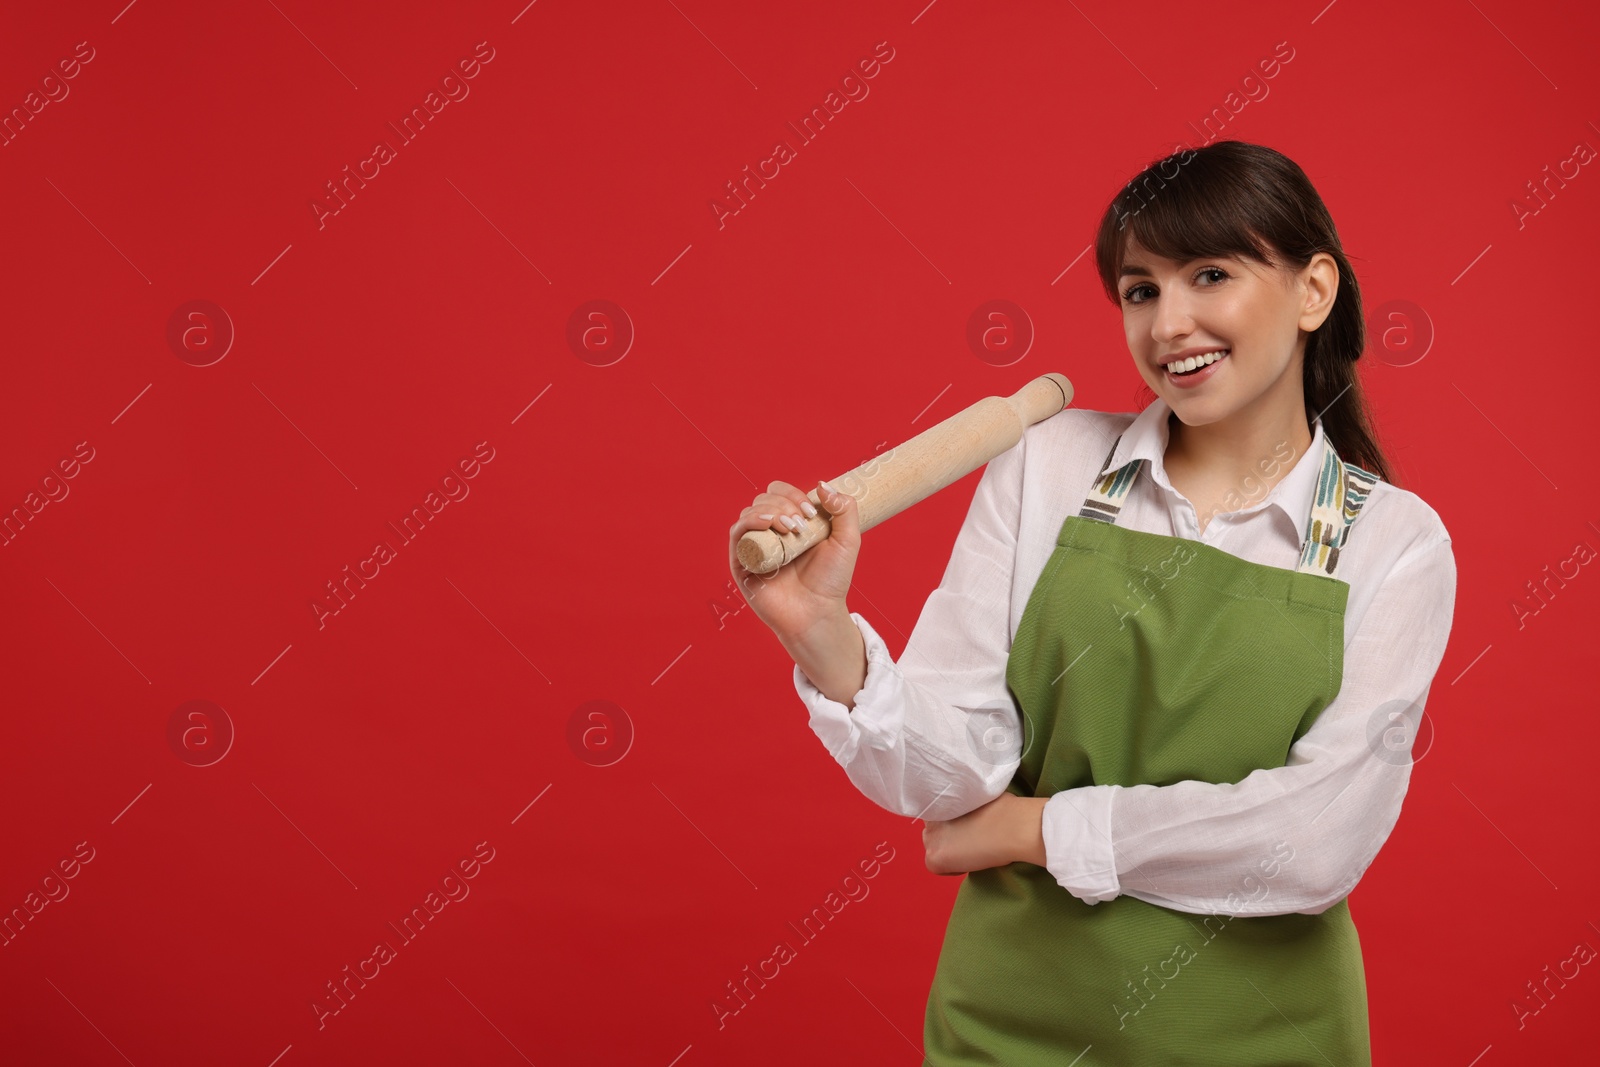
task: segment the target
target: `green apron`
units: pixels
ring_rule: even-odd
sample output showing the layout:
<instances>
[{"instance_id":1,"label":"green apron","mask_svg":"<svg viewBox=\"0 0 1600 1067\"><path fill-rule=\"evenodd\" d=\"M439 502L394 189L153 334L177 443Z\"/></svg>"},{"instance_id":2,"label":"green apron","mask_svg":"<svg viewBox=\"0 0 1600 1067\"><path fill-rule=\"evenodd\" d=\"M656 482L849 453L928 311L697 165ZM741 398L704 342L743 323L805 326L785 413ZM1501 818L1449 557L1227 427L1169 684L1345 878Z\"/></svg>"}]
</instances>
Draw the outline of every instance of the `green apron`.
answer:
<instances>
[{"instance_id":1,"label":"green apron","mask_svg":"<svg viewBox=\"0 0 1600 1067\"><path fill-rule=\"evenodd\" d=\"M1005 675L1029 731L1010 793L1037 798L1088 784L1238 783L1255 769L1277 767L1341 689L1347 583L1333 577L1340 552L1377 476L1340 461L1327 438L1297 570L1252 563L1202 542L1119 527L1116 518L1144 460L1110 470L1114 444L1080 513L1064 519L1056 546L1026 603ZM1371 1063L1363 957L1346 898L1319 914L1197 915L1158 906L1126 894L1091 905L1068 893L1044 867L1021 861L967 874L958 890L930 992L923 1036L929 1065L967 1065L1182 1065L1364 1067ZM1238 872L1238 899L1270 899L1271 879L1316 832L1309 828Z\"/></svg>"}]
</instances>

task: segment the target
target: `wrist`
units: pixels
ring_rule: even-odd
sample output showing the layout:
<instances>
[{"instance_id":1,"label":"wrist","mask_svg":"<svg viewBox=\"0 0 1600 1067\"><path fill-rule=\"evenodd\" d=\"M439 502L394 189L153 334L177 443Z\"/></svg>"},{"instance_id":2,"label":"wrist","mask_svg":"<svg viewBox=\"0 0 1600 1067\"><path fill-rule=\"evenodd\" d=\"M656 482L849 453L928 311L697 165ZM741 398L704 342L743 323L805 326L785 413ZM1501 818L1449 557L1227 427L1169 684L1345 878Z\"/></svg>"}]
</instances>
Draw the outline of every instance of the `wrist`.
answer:
<instances>
[{"instance_id":1,"label":"wrist","mask_svg":"<svg viewBox=\"0 0 1600 1067\"><path fill-rule=\"evenodd\" d=\"M1019 797L1013 806L1016 834L1015 855L1018 860L1042 867L1046 866L1046 853L1042 827L1042 817L1048 798Z\"/></svg>"},{"instance_id":2,"label":"wrist","mask_svg":"<svg viewBox=\"0 0 1600 1067\"><path fill-rule=\"evenodd\" d=\"M854 699L863 688L869 668L864 635L848 611L842 609L821 619L799 634L780 638L780 642L802 672L825 697L843 705L848 710L853 709Z\"/></svg>"},{"instance_id":3,"label":"wrist","mask_svg":"<svg viewBox=\"0 0 1600 1067\"><path fill-rule=\"evenodd\" d=\"M840 633L857 629L850 610L842 601L837 606L824 611L809 625L803 629L790 635L785 643L802 648L813 647L826 644Z\"/></svg>"}]
</instances>

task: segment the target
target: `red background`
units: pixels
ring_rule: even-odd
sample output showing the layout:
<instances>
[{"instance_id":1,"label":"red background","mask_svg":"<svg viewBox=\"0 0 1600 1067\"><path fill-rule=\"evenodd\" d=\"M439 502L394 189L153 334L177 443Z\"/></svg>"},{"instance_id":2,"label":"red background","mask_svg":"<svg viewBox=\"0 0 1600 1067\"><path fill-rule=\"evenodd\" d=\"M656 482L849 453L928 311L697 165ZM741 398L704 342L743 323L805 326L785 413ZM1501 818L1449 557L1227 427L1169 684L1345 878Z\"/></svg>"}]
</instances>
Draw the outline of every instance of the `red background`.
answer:
<instances>
[{"instance_id":1,"label":"red background","mask_svg":"<svg viewBox=\"0 0 1600 1067\"><path fill-rule=\"evenodd\" d=\"M19 507L82 441L94 455L0 550L5 620L0 909L20 908L82 841L94 855L0 952L6 1063L918 1064L925 999L957 881L925 871L918 826L860 797L808 728L781 645L728 586L726 528L772 478L811 486L979 400L1061 370L1086 408L1137 410L1139 380L1085 250L1104 204L1137 169L1179 142L1283 41L1295 55L1220 134L1275 146L1305 167L1337 219L1372 315L1392 300L1411 308L1373 335L1363 375L1400 481L1436 508L1453 534L1460 578L1453 636L1426 709L1433 736L1394 834L1352 898L1366 956L1377 1062L1493 1065L1563 1061L1592 1046L1600 983L1589 965L1519 1030L1511 1002L1583 942L1600 949L1593 801L1594 700L1568 681L1595 638L1596 582L1585 569L1534 602L1526 585L1600 543L1592 454L1580 447L1600 182L1591 165L1537 202L1526 185L1599 138L1592 9L1532 3L1126 5L821 3L783 9L727 2L209 5L111 2L9 8L0 29L0 107L9 114L85 40L94 56L0 151L6 225L0 508ZM899 652L943 570L978 474L867 534L852 600ZM800 955L720 1029L710 1004L882 842L894 858ZM494 452L457 500L321 626L311 605L482 441ZM494 859L336 1015L311 1007L482 841ZM967 320L994 298L1020 305L1035 335L1025 357L969 348ZM812 144L788 131L884 40L894 56ZM494 55L411 144L389 130L482 41ZM781 137L798 155L721 227L709 203ZM382 138L397 155L321 224L311 203ZM569 344L568 321L589 300L614 302L635 333L620 361L614 334ZM236 335L218 362L219 314L175 346L168 322L194 299L220 307ZM590 700L616 705L587 744L568 729ZM221 708L175 743L168 727L193 699Z\"/></svg>"}]
</instances>

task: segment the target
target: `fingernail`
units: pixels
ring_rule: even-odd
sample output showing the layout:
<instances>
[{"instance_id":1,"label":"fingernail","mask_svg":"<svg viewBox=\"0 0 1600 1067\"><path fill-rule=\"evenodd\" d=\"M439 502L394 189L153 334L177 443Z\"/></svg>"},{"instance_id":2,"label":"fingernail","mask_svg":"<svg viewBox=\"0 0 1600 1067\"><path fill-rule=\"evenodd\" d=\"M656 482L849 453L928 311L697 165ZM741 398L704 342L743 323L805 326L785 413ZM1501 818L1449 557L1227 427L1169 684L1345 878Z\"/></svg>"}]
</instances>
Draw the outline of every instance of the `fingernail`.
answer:
<instances>
[{"instance_id":1,"label":"fingernail","mask_svg":"<svg viewBox=\"0 0 1600 1067\"><path fill-rule=\"evenodd\" d=\"M758 517L764 520L771 520L775 517L770 514L763 514Z\"/></svg>"},{"instance_id":2,"label":"fingernail","mask_svg":"<svg viewBox=\"0 0 1600 1067\"><path fill-rule=\"evenodd\" d=\"M820 486L825 489L830 496L836 495L837 491L828 483L825 481L819 481Z\"/></svg>"},{"instance_id":3,"label":"fingernail","mask_svg":"<svg viewBox=\"0 0 1600 1067\"><path fill-rule=\"evenodd\" d=\"M817 509L808 501L802 501L800 506L808 517L815 517L817 514Z\"/></svg>"}]
</instances>

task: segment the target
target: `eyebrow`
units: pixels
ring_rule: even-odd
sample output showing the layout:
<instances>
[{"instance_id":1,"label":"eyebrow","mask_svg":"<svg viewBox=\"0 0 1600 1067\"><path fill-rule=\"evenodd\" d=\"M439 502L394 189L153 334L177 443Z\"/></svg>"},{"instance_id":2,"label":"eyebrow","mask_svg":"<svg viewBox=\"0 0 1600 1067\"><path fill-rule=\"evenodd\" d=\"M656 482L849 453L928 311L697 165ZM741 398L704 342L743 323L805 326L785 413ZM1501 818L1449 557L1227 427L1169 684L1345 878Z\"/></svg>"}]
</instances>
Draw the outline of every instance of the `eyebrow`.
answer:
<instances>
[{"instance_id":1,"label":"eyebrow","mask_svg":"<svg viewBox=\"0 0 1600 1067\"><path fill-rule=\"evenodd\" d=\"M1139 275L1153 278L1153 274L1147 268L1137 265L1125 265L1120 272L1120 276Z\"/></svg>"},{"instance_id":2,"label":"eyebrow","mask_svg":"<svg viewBox=\"0 0 1600 1067\"><path fill-rule=\"evenodd\" d=\"M1146 267L1135 264L1125 264L1120 272L1120 276L1135 275L1149 277L1154 277L1153 273ZM1226 254L1218 256L1205 256L1195 257L1178 264L1180 269L1189 264L1204 259L1221 259L1232 258Z\"/></svg>"}]
</instances>

